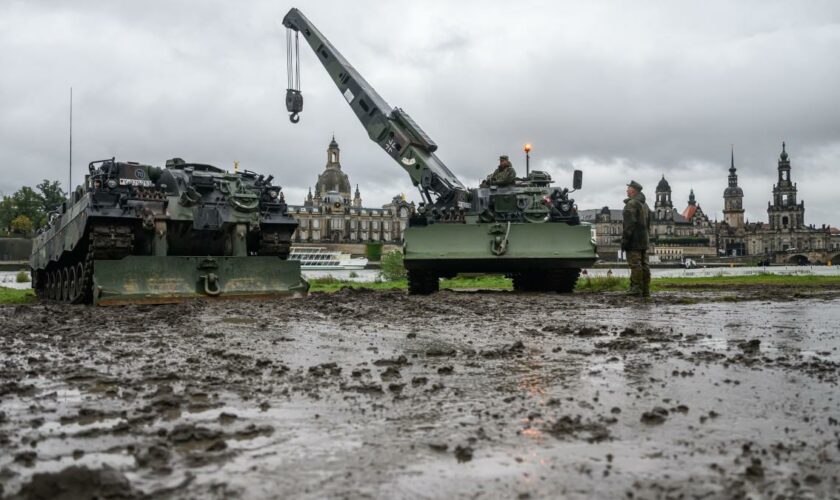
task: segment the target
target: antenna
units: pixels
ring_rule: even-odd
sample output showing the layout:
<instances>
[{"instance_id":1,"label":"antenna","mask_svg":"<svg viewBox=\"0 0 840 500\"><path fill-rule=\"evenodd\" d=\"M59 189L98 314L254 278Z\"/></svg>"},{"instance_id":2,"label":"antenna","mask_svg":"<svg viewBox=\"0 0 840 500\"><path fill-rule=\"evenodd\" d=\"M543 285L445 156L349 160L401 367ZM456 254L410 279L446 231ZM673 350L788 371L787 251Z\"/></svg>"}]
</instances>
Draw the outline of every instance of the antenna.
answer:
<instances>
[{"instance_id":1,"label":"antenna","mask_svg":"<svg viewBox=\"0 0 840 500\"><path fill-rule=\"evenodd\" d=\"M72 130L73 120L72 116L73 104L73 91L71 85L70 90L70 102L69 125L69 164L68 185L67 189L68 197L72 190Z\"/></svg>"}]
</instances>

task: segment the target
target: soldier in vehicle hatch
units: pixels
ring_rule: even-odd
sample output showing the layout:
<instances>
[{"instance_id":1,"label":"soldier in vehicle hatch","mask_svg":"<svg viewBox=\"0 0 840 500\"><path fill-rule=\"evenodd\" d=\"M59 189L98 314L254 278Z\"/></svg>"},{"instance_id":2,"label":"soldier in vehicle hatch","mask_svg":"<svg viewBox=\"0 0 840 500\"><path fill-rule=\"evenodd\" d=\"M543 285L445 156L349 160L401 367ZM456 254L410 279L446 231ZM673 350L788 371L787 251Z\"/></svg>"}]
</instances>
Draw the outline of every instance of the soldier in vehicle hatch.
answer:
<instances>
[{"instance_id":1,"label":"soldier in vehicle hatch","mask_svg":"<svg viewBox=\"0 0 840 500\"><path fill-rule=\"evenodd\" d=\"M516 179L516 173L507 155L502 155L499 159L499 165L494 172L481 183L481 187L487 187L491 185L498 186L503 186L512 185Z\"/></svg>"},{"instance_id":2,"label":"soldier in vehicle hatch","mask_svg":"<svg viewBox=\"0 0 840 500\"><path fill-rule=\"evenodd\" d=\"M647 254L650 228L650 211L642 192L642 186L634 180L627 185L626 191L628 198L624 200L625 206L623 213L623 228L621 249L626 252L628 265L630 269L630 284L629 295L645 298L650 298L650 271Z\"/></svg>"}]
</instances>

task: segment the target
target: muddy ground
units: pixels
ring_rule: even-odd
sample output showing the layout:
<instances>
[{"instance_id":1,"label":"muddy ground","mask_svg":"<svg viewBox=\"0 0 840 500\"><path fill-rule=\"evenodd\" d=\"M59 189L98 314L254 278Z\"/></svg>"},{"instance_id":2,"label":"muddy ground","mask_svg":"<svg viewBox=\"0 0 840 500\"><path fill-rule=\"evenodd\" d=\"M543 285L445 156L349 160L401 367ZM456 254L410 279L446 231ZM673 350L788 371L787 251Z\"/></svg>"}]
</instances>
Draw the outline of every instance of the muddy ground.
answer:
<instances>
[{"instance_id":1,"label":"muddy ground","mask_svg":"<svg viewBox=\"0 0 840 500\"><path fill-rule=\"evenodd\" d=\"M486 498L840 498L840 290L756 289L711 292L691 291L658 294L650 304L629 300L618 294L569 295L443 292L431 297L409 297L401 292L346 291L272 302L195 302L177 305L104 308L57 305L0 307L0 496L12 498L138 498L399 497Z\"/></svg>"}]
</instances>

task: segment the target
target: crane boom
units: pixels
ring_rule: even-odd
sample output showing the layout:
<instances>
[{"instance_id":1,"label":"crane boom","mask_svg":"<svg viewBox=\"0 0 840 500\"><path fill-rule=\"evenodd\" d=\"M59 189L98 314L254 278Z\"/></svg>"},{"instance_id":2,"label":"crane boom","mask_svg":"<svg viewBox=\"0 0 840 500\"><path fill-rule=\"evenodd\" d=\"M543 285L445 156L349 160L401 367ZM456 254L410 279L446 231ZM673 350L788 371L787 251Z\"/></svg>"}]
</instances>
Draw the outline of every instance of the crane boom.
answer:
<instances>
[{"instance_id":1,"label":"crane boom","mask_svg":"<svg viewBox=\"0 0 840 500\"><path fill-rule=\"evenodd\" d=\"M414 185L419 187L427 202L437 208L461 208L466 206L467 190L459 180L435 154L437 146L406 112L399 108L392 108L314 25L297 8L292 8L283 19L283 25L297 34L302 34L367 132L371 140L375 142L398 163L410 176ZM298 121L297 115L302 109L302 98L299 88L287 90L287 109L292 113L290 117L294 124ZM299 81L299 73L294 80Z\"/></svg>"}]
</instances>

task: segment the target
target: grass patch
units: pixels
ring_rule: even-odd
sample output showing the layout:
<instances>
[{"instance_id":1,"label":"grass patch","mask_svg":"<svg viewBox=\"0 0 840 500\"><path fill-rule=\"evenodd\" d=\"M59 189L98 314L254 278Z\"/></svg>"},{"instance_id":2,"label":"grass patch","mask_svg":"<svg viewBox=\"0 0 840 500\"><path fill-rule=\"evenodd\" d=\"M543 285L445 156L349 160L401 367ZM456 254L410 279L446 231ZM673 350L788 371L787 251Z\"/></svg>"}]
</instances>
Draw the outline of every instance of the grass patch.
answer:
<instances>
[{"instance_id":1,"label":"grass patch","mask_svg":"<svg viewBox=\"0 0 840 500\"><path fill-rule=\"evenodd\" d=\"M408 290L407 279L400 279L387 281L359 282L338 279L331 276L309 279L311 292L334 292L346 287L353 289L388 290ZM440 288L459 289L485 289L512 290L512 281L499 275L487 275L479 276L458 277L451 279L445 279L441 281Z\"/></svg>"},{"instance_id":2,"label":"grass patch","mask_svg":"<svg viewBox=\"0 0 840 500\"><path fill-rule=\"evenodd\" d=\"M840 276L794 275L783 275L764 273L761 274L738 276L718 276L690 278L686 277L656 278L652 280L651 287L654 290L682 289L691 288L724 288L728 287L773 286L818 287L829 287L840 286Z\"/></svg>"},{"instance_id":3,"label":"grass patch","mask_svg":"<svg viewBox=\"0 0 840 500\"><path fill-rule=\"evenodd\" d=\"M684 289L718 289L732 287L786 286L793 287L840 287L840 276L790 275L759 274L755 275L733 276L685 277L652 278L651 291L660 291ZM327 292L334 292L346 287L360 289L383 290L407 290L407 280L403 279L389 281L361 282L342 280L329 276L310 280L310 291ZM500 275L471 275L441 280L440 288L457 290L470 289L495 290L512 290L512 281ZM629 279L625 277L582 277L577 281L576 292L584 293L623 292L629 288Z\"/></svg>"},{"instance_id":4,"label":"grass patch","mask_svg":"<svg viewBox=\"0 0 840 500\"><path fill-rule=\"evenodd\" d=\"M512 280L499 275L482 275L480 276L470 276L458 277L450 279L445 279L441 281L440 288L457 289L484 289L513 290Z\"/></svg>"},{"instance_id":5,"label":"grass patch","mask_svg":"<svg viewBox=\"0 0 840 500\"><path fill-rule=\"evenodd\" d=\"M0 287L0 304L23 304L33 302L37 299L32 289L23 289L23 290Z\"/></svg>"},{"instance_id":6,"label":"grass patch","mask_svg":"<svg viewBox=\"0 0 840 500\"><path fill-rule=\"evenodd\" d=\"M331 276L326 277L316 278L308 280L310 285L310 292L335 292L344 288L380 290L403 290L407 289L407 280L360 282L345 280L341 280Z\"/></svg>"},{"instance_id":7,"label":"grass patch","mask_svg":"<svg viewBox=\"0 0 840 500\"><path fill-rule=\"evenodd\" d=\"M577 281L575 292L582 292L593 293L611 291L626 291L629 287L629 278L609 276L610 277L582 277Z\"/></svg>"}]
</instances>

